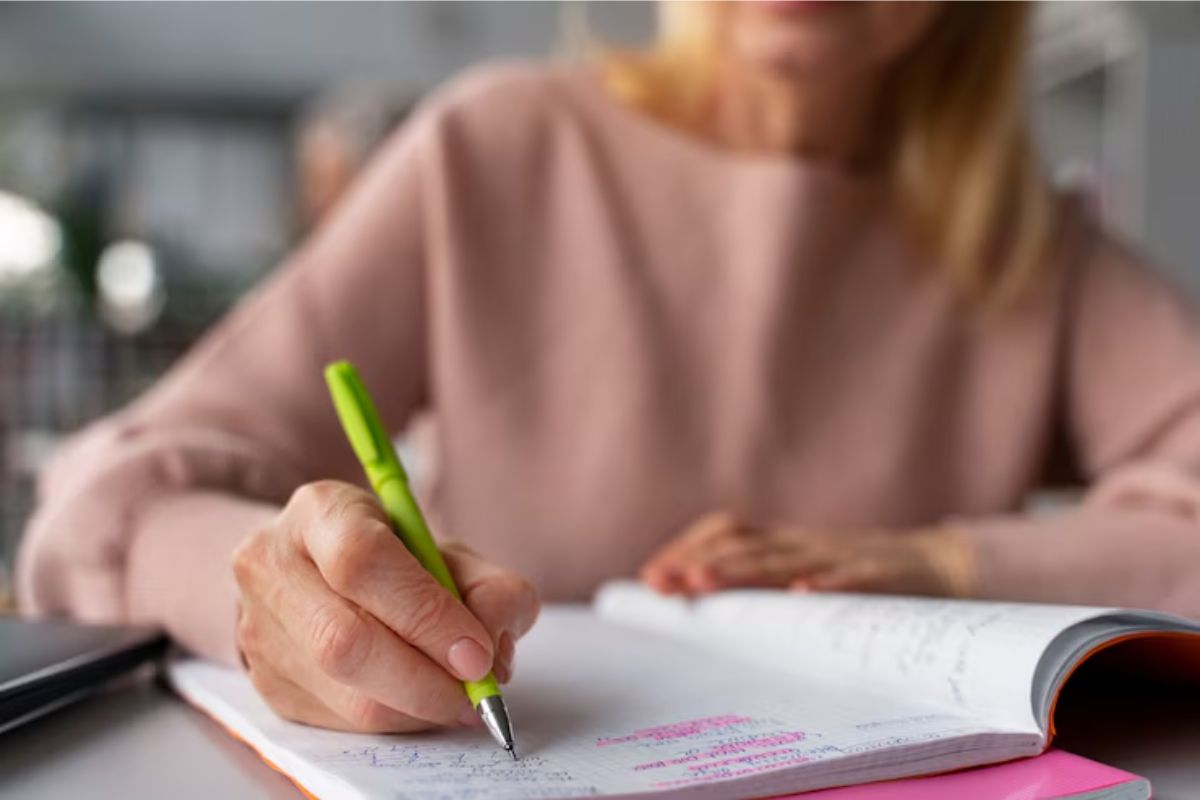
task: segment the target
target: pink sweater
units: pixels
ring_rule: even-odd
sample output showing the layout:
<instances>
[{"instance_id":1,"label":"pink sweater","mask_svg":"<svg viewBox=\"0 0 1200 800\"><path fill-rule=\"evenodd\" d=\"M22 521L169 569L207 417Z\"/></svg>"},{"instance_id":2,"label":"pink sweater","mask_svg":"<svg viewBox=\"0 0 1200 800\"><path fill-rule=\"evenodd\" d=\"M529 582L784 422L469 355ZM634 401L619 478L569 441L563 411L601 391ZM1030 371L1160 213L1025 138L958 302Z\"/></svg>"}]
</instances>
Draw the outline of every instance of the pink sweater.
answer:
<instances>
[{"instance_id":1,"label":"pink sweater","mask_svg":"<svg viewBox=\"0 0 1200 800\"><path fill-rule=\"evenodd\" d=\"M436 418L438 472L428 497L438 528L531 577L548 599L584 598L604 579L630 575L652 551L702 512L724 508L752 521L786 520L823 530L906 529L957 519L977 546L983 597L1143 605L1200 615L1200 316L1179 291L1080 216L1069 228L1047 280L1004 313L988 319L963 306L900 229L881 182L799 159L734 156L658 126L607 97L591 74L577 68L510 66L476 70L439 94L390 142L333 220L140 401L73 438L45 474L18 568L21 601L35 613L65 612L90 620L150 620L163 625L187 647L231 661L237 597L227 560L235 543L277 511L297 484L324 476L362 482L322 383L322 364L341 356L356 361L396 431L424 408ZM1019 510L1063 451L1093 487L1082 506L1051 516L1026 517Z\"/></svg>"}]
</instances>

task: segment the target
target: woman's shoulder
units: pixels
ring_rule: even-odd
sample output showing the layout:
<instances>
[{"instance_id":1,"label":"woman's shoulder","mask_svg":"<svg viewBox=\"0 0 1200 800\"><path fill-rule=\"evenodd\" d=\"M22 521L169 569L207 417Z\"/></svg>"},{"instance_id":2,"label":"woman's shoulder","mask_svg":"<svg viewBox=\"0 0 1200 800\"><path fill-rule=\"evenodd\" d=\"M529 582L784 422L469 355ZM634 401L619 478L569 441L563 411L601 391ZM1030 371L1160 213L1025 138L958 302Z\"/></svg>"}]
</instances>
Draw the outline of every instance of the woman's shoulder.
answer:
<instances>
[{"instance_id":1,"label":"woman's shoulder","mask_svg":"<svg viewBox=\"0 0 1200 800\"><path fill-rule=\"evenodd\" d=\"M421 105L417 116L440 133L480 144L522 137L529 139L552 126L579 123L577 95L585 89L589 73L586 64L550 61L506 60L483 63L468 68L432 92Z\"/></svg>"},{"instance_id":2,"label":"woman's shoulder","mask_svg":"<svg viewBox=\"0 0 1200 800\"><path fill-rule=\"evenodd\" d=\"M1064 195L1065 228L1070 232L1062 249L1065 280L1060 284L1064 290L1062 307L1071 326L1083 332L1083 338L1096 342L1114 337L1133 339L1165 327L1200 334L1200 308L1194 288L1189 287L1179 265L1159 263L1149 252L1103 218L1094 204L1083 202L1076 194Z\"/></svg>"},{"instance_id":3,"label":"woman's shoulder","mask_svg":"<svg viewBox=\"0 0 1200 800\"><path fill-rule=\"evenodd\" d=\"M1069 230L1067 256L1073 279L1070 283L1083 294L1122 295L1159 295L1172 300L1190 299L1190 293L1184 288L1178 271L1160 263L1144 249L1106 220L1095 206L1074 192L1065 192L1061 197L1065 227Z\"/></svg>"},{"instance_id":4,"label":"woman's shoulder","mask_svg":"<svg viewBox=\"0 0 1200 800\"><path fill-rule=\"evenodd\" d=\"M523 106L540 106L552 105L555 98L565 91L587 71L587 66L578 63L552 60L504 59L478 63L466 68L444 83L430 97L444 110L476 110L488 108L513 111L512 102Z\"/></svg>"}]
</instances>

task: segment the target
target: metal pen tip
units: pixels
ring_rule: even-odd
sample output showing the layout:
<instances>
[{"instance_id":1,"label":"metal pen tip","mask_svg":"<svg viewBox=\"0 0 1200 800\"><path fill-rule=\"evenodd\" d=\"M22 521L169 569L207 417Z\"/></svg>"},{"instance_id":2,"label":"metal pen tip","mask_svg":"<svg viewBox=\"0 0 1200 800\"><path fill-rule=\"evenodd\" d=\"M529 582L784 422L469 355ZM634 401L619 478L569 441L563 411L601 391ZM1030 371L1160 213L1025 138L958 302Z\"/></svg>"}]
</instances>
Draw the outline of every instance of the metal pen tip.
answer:
<instances>
[{"instance_id":1,"label":"metal pen tip","mask_svg":"<svg viewBox=\"0 0 1200 800\"><path fill-rule=\"evenodd\" d=\"M510 754L514 761L518 760L515 750L515 743L511 725L503 700L498 694L483 698L479 703L477 709L485 725L497 743Z\"/></svg>"}]
</instances>

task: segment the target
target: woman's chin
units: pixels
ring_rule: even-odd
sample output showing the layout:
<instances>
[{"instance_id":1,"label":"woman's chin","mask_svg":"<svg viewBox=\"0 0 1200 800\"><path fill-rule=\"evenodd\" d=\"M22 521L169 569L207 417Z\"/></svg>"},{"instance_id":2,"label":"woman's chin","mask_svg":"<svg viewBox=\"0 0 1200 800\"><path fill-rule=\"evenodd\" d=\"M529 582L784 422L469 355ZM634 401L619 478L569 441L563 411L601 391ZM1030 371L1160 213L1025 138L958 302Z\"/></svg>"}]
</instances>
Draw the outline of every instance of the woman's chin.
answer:
<instances>
[{"instance_id":1,"label":"woman's chin","mask_svg":"<svg viewBox=\"0 0 1200 800\"><path fill-rule=\"evenodd\" d=\"M746 30L738 32L733 48L736 60L746 67L796 78L825 78L842 71L856 62L857 58L847 55L845 46L839 37L808 31L796 32L785 29L770 30Z\"/></svg>"},{"instance_id":2,"label":"woman's chin","mask_svg":"<svg viewBox=\"0 0 1200 800\"><path fill-rule=\"evenodd\" d=\"M829 14L848 11L846 7L853 4L837 0L754 0L754 6L760 11L786 17L792 17L822 14Z\"/></svg>"}]
</instances>

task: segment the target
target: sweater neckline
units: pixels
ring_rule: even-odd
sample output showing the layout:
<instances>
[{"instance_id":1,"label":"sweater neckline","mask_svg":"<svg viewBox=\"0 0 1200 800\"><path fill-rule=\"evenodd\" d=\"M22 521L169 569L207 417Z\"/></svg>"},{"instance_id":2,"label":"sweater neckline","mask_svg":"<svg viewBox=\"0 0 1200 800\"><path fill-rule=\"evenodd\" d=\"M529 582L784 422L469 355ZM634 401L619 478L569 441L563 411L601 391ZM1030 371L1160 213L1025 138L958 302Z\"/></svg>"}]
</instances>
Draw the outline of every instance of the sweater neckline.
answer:
<instances>
[{"instance_id":1,"label":"sweater neckline","mask_svg":"<svg viewBox=\"0 0 1200 800\"><path fill-rule=\"evenodd\" d=\"M847 190L852 194L879 197L883 192L885 180L878 172L859 172L829 161L796 155L752 154L730 150L656 120L618 100L605 88L599 70L592 66L582 66L568 70L569 81L580 88L574 95L582 98L599 116L626 130L629 136L646 142L667 157L677 157L688 161L700 168L723 172L728 179L740 176L819 184L826 187Z\"/></svg>"}]
</instances>

